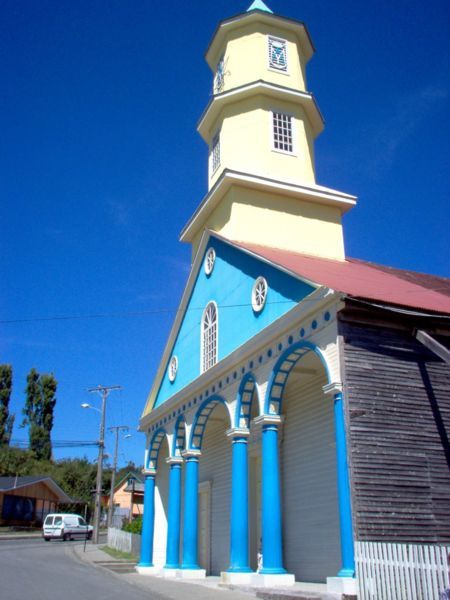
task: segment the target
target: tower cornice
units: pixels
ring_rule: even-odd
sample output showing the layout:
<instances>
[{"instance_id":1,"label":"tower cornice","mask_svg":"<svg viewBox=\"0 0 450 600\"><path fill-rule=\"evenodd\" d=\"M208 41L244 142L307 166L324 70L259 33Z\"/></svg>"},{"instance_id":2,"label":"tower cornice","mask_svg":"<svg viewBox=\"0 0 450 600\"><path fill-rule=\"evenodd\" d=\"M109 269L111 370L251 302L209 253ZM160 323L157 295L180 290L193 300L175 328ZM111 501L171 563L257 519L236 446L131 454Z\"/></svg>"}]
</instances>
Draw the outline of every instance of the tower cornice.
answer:
<instances>
[{"instance_id":1,"label":"tower cornice","mask_svg":"<svg viewBox=\"0 0 450 600\"><path fill-rule=\"evenodd\" d=\"M219 204L224 196L232 186L236 186L283 196L288 196L295 199L336 207L343 214L356 205L357 197L329 188L316 185L307 186L288 183L250 174L225 169L213 187L204 198L191 218L180 233L180 241L187 242L192 242L194 238L203 227L208 218Z\"/></svg>"},{"instance_id":2,"label":"tower cornice","mask_svg":"<svg viewBox=\"0 0 450 600\"><path fill-rule=\"evenodd\" d=\"M298 39L307 63L313 55L315 51L310 35L306 26L303 22L297 20L284 17L260 10L253 10L250 12L242 13L224 20L220 22L215 31L205 54L205 58L210 68L214 71L222 50L223 46L230 31L245 24L256 23L258 22L269 25L277 24L285 29L294 33Z\"/></svg>"},{"instance_id":3,"label":"tower cornice","mask_svg":"<svg viewBox=\"0 0 450 600\"><path fill-rule=\"evenodd\" d=\"M258 80L215 95L211 98L198 123L197 129L205 142L209 143L212 133L212 126L220 115L220 113L227 104L234 103L259 94L268 96L273 99L293 102L301 105L304 109L313 131L314 137L316 137L324 130L324 120L313 94L267 82L263 80Z\"/></svg>"}]
</instances>

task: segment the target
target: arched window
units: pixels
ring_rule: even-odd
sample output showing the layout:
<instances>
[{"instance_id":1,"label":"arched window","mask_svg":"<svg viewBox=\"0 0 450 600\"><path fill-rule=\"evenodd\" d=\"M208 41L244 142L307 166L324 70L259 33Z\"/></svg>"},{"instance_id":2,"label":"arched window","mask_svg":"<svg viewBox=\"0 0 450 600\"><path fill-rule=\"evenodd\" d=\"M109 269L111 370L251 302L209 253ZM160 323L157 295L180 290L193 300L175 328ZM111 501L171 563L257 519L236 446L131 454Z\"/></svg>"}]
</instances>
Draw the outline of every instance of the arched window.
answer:
<instances>
[{"instance_id":1,"label":"arched window","mask_svg":"<svg viewBox=\"0 0 450 600\"><path fill-rule=\"evenodd\" d=\"M204 372L213 366L217 362L218 330L218 314L215 302L209 302L203 313L201 324L201 372Z\"/></svg>"}]
</instances>

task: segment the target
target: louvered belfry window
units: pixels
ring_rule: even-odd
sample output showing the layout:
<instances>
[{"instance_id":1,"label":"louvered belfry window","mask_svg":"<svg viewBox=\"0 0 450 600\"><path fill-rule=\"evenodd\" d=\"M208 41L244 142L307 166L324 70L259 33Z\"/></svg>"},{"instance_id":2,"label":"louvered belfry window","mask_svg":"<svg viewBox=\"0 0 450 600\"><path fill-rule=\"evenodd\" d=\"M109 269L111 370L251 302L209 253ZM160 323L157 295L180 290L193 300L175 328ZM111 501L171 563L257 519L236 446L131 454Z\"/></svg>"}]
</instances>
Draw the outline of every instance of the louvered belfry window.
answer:
<instances>
[{"instance_id":1,"label":"louvered belfry window","mask_svg":"<svg viewBox=\"0 0 450 600\"><path fill-rule=\"evenodd\" d=\"M212 141L211 154L211 170L213 174L216 171L220 165L220 132L214 136Z\"/></svg>"},{"instance_id":2,"label":"louvered belfry window","mask_svg":"<svg viewBox=\"0 0 450 600\"><path fill-rule=\"evenodd\" d=\"M287 71L287 50L286 41L276 38L269 36L268 41L269 63L269 67L278 70L283 71Z\"/></svg>"},{"instance_id":3,"label":"louvered belfry window","mask_svg":"<svg viewBox=\"0 0 450 600\"><path fill-rule=\"evenodd\" d=\"M218 329L218 320L217 307L214 302L210 302L205 309L203 315L201 326L202 361L202 372L204 372L213 366L217 361Z\"/></svg>"},{"instance_id":4,"label":"louvered belfry window","mask_svg":"<svg viewBox=\"0 0 450 600\"><path fill-rule=\"evenodd\" d=\"M214 78L214 93L219 93L223 91L224 81L224 68L225 70L224 61L224 56L222 56L218 63L216 70L216 72Z\"/></svg>"}]
</instances>

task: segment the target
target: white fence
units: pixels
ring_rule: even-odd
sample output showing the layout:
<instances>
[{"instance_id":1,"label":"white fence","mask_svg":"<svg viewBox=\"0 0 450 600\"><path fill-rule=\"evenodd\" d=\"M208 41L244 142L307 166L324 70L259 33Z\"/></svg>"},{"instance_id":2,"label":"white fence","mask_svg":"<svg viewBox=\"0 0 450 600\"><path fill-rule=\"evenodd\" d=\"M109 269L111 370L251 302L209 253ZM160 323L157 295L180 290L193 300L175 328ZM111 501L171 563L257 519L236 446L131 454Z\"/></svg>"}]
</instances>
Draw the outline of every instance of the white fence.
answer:
<instances>
[{"instance_id":1,"label":"white fence","mask_svg":"<svg viewBox=\"0 0 450 600\"><path fill-rule=\"evenodd\" d=\"M108 528L107 545L112 548L138 556L140 555L141 535L129 533L115 528Z\"/></svg>"},{"instance_id":2,"label":"white fence","mask_svg":"<svg viewBox=\"0 0 450 600\"><path fill-rule=\"evenodd\" d=\"M359 600L438 600L441 592L450 587L448 558L450 547L426 545L418 545L370 542L355 542L355 549L356 569L360 592Z\"/></svg>"}]
</instances>

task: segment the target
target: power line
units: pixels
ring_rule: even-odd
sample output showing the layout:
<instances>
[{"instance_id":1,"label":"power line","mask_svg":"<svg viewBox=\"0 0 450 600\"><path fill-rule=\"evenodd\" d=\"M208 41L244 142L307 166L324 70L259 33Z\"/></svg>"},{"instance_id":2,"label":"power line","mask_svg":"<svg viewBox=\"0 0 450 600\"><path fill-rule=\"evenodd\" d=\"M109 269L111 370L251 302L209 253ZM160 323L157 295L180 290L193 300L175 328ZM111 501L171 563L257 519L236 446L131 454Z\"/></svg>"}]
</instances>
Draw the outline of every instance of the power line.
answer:
<instances>
[{"instance_id":1,"label":"power line","mask_svg":"<svg viewBox=\"0 0 450 600\"><path fill-rule=\"evenodd\" d=\"M176 309L155 309L157 310L145 311L122 312L116 313L102 313L78 315L69 315L45 317L24 318L7 320L0 320L0 324L26 323L37 322L60 321L107 318L151 315L164 313L177 312Z\"/></svg>"},{"instance_id":2,"label":"power line","mask_svg":"<svg viewBox=\"0 0 450 600\"><path fill-rule=\"evenodd\" d=\"M53 448L64 448L79 447L94 446L98 446L98 441L72 440L58 440L50 442ZM10 439L10 443L13 447L22 448L26 449L29 448L29 441L23 440Z\"/></svg>"},{"instance_id":3,"label":"power line","mask_svg":"<svg viewBox=\"0 0 450 600\"><path fill-rule=\"evenodd\" d=\"M38 317L24 318L0 320L0 324L10 324L25 323L74 320L113 318L143 316L149 316L161 314L166 314L187 313L191 311L204 311L204 306L200 307L191 307L186 310L170 308L160 308L144 311L136 311L109 313L99 313L76 315L68 315L44 317ZM252 303L238 303L236 304L225 304L219 305L219 309L246 307L252 306ZM297 301L287 300L281 300L279 301L269 301L265 304L269 305L288 304ZM317 302L322 299L314 298L304 298L300 302Z\"/></svg>"}]
</instances>

